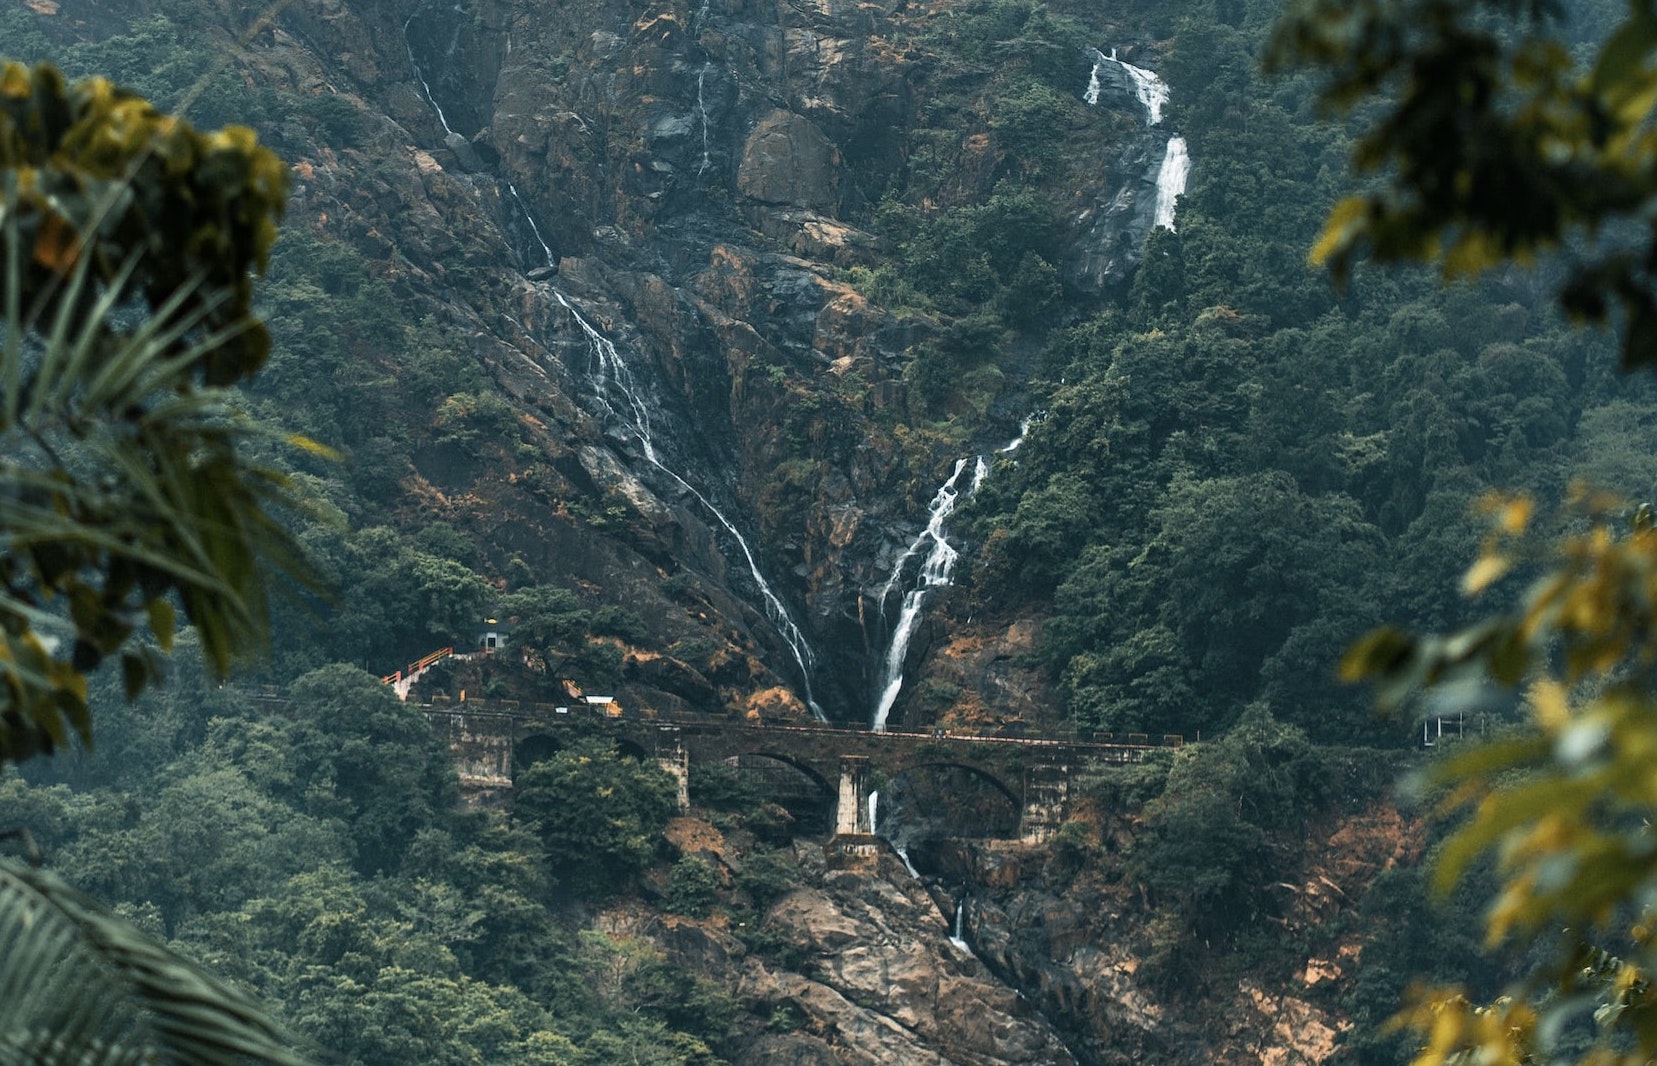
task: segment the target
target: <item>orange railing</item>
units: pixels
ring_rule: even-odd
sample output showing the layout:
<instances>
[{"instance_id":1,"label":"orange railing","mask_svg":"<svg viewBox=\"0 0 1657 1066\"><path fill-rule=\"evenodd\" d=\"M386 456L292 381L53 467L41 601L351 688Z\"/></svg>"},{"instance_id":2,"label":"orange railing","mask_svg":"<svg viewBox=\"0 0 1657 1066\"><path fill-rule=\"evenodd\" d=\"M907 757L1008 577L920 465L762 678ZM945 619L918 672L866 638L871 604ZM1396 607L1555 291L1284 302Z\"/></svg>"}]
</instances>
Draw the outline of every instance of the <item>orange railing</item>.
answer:
<instances>
[{"instance_id":1,"label":"orange railing","mask_svg":"<svg viewBox=\"0 0 1657 1066\"><path fill-rule=\"evenodd\" d=\"M391 674L381 678L382 684L392 684L402 681L404 677L416 674L437 662L454 654L454 648L450 646L433 652Z\"/></svg>"}]
</instances>

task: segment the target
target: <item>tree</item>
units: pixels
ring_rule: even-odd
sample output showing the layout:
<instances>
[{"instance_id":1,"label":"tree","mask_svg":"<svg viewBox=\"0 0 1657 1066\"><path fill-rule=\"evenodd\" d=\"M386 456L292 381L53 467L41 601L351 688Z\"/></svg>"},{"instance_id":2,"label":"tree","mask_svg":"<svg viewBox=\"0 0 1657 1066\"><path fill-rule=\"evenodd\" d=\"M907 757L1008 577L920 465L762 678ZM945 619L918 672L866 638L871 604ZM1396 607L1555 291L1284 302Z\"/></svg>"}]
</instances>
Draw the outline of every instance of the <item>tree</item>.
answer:
<instances>
[{"instance_id":1,"label":"tree","mask_svg":"<svg viewBox=\"0 0 1657 1066\"><path fill-rule=\"evenodd\" d=\"M1302 828L1307 813L1329 803L1331 768L1298 728L1280 724L1258 703L1220 741L1194 745L1175 752L1162 793L1144 805L1144 824L1126 859L1130 875L1156 896L1158 907L1156 950L1150 961L1163 980L1187 976L1196 940L1229 938L1275 908L1270 898L1273 836Z\"/></svg>"},{"instance_id":2,"label":"tree","mask_svg":"<svg viewBox=\"0 0 1657 1066\"><path fill-rule=\"evenodd\" d=\"M556 877L568 889L581 895L598 895L614 891L643 869L654 857L663 830L675 810L675 791L671 779L660 769L620 755L603 739L584 739L525 770L516 781L514 814L537 827Z\"/></svg>"},{"instance_id":3,"label":"tree","mask_svg":"<svg viewBox=\"0 0 1657 1066\"><path fill-rule=\"evenodd\" d=\"M131 640L145 625L162 651L173 642L176 603L198 630L208 667L222 677L234 659L259 650L266 633L266 576L270 568L301 575L295 544L276 516L290 500L283 476L246 458L238 445L261 431L237 414L229 387L257 371L269 342L251 309L250 271L263 265L286 194L285 169L244 127L201 134L98 78L67 88L55 70L7 65L0 74L0 279L5 324L0 357L0 527L6 539L0 565L0 763L54 750L74 736L91 743L84 675L118 653L130 698L157 673L155 655Z\"/></svg>"},{"instance_id":4,"label":"tree","mask_svg":"<svg viewBox=\"0 0 1657 1066\"><path fill-rule=\"evenodd\" d=\"M290 739L294 798L321 817L337 817L349 824L360 870L368 874L395 872L416 835L433 824L454 802L454 779L447 750L416 705L404 703L378 679L352 666L337 664L309 672L289 686L296 724Z\"/></svg>"},{"instance_id":5,"label":"tree","mask_svg":"<svg viewBox=\"0 0 1657 1066\"><path fill-rule=\"evenodd\" d=\"M1575 5L1576 25L1565 25L1565 6L1537 0L1292 0L1268 53L1269 66L1314 65L1327 77L1320 95L1325 107L1345 113L1365 103L1365 127L1352 156L1358 171L1386 175L1372 191L1350 196L1334 208L1311 255L1343 277L1365 254L1381 261L1433 260L1453 279L1564 247L1573 254L1559 295L1566 310L1597 322L1616 312L1623 322L1622 365L1657 367L1657 204L1651 196L1657 164L1657 131L1651 128L1652 96L1657 93L1657 12L1647 0L1634 0L1623 20L1590 46L1586 68L1576 62L1571 45L1596 36L1591 5Z\"/></svg>"},{"instance_id":6,"label":"tree","mask_svg":"<svg viewBox=\"0 0 1657 1066\"><path fill-rule=\"evenodd\" d=\"M1523 730L1465 750L1436 767L1431 777L1450 786L1447 807L1470 812L1438 864L1437 885L1445 891L1478 855L1495 853L1502 887L1486 916L1486 941L1528 947L1529 974L1490 1006L1474 1007L1457 988L1422 991L1403 1018L1428 1040L1417 1063L1562 1061L1638 1064L1657 1056L1657 925L1652 922L1657 879L1657 784L1650 772L1657 739L1657 535L1649 506L1628 514L1613 500L1579 492L1573 532L1557 540L1537 531L1533 504L1522 497L1488 502L1491 534L1462 582L1468 594L1481 594L1519 567L1539 574L1513 607L1449 636L1419 637L1382 629L1353 648L1342 667L1347 677L1376 679L1383 703L1394 706L1431 687L1438 713L1482 709L1525 688ZM1575 42L1588 61L1579 68L1558 6L1502 0L1301 0L1278 28L1274 62L1315 64L1327 74L1323 102L1343 111L1366 103L1356 163L1386 180L1336 206L1312 255L1345 273L1359 257L1435 260L1449 277L1526 260L1552 248L1568 250L1559 296L1567 309L1589 320L1620 318L1623 367L1657 367L1657 128L1657 9L1637 0L1608 34Z\"/></svg>"},{"instance_id":7,"label":"tree","mask_svg":"<svg viewBox=\"0 0 1657 1066\"><path fill-rule=\"evenodd\" d=\"M251 271L262 268L286 194L286 171L245 127L202 134L99 78L67 87L56 70L7 64L0 72L0 578L0 765L92 738L86 674L119 653L129 699L157 673L156 653L133 640L144 626L162 651L172 646L178 604L196 628L208 669L222 678L234 658L258 650L266 632L265 577L272 567L299 577L298 552L278 516L291 497L280 474L248 460L239 445L260 431L238 415L229 388L255 372L267 354L267 334L251 312ZM35 1063L301 1061L281 1031L245 997L47 873L0 859L0 1046Z\"/></svg>"},{"instance_id":8,"label":"tree","mask_svg":"<svg viewBox=\"0 0 1657 1066\"><path fill-rule=\"evenodd\" d=\"M561 644L572 643L584 638L592 623L591 613L584 609L575 593L565 588L540 585L514 591L501 599L501 610L514 620L514 637L517 643L543 651Z\"/></svg>"}]
</instances>

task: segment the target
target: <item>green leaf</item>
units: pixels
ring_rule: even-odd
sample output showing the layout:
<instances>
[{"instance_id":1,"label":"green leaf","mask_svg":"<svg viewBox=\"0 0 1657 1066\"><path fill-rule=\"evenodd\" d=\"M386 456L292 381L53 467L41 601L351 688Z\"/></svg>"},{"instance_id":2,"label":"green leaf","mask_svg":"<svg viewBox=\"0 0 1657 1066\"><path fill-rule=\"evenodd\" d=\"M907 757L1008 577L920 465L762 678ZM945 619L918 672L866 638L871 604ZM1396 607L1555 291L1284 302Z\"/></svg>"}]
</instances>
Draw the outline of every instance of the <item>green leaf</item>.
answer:
<instances>
[{"instance_id":1,"label":"green leaf","mask_svg":"<svg viewBox=\"0 0 1657 1066\"><path fill-rule=\"evenodd\" d=\"M111 913L49 873L0 859L0 962L0 1047L35 1048L28 1058L41 1063L103 1064L153 1059L196 1066L245 1066L249 1060L280 1066L310 1066L307 1057L294 1050L294 1042L254 1001Z\"/></svg>"},{"instance_id":2,"label":"green leaf","mask_svg":"<svg viewBox=\"0 0 1657 1066\"><path fill-rule=\"evenodd\" d=\"M149 625L163 651L171 651L176 626L176 613L170 602L163 598L150 599L147 608Z\"/></svg>"},{"instance_id":3,"label":"green leaf","mask_svg":"<svg viewBox=\"0 0 1657 1066\"><path fill-rule=\"evenodd\" d=\"M1642 71L1657 43L1657 19L1653 18L1650 11L1637 5L1631 5L1632 14L1605 43L1595 64L1591 77L1591 84L1596 93L1609 96L1621 93L1630 79Z\"/></svg>"}]
</instances>

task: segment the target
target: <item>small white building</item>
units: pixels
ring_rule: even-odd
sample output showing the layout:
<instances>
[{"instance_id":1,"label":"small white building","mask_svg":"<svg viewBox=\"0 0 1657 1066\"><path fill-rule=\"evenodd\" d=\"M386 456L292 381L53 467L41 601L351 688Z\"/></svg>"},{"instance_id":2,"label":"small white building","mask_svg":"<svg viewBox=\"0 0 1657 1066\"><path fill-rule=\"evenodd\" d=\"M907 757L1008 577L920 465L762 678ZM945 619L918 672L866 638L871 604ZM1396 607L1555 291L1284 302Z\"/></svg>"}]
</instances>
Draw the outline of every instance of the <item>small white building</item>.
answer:
<instances>
[{"instance_id":1,"label":"small white building","mask_svg":"<svg viewBox=\"0 0 1657 1066\"><path fill-rule=\"evenodd\" d=\"M496 617L486 617L482 622L475 646L477 650L486 654L491 653L506 646L510 637L510 625L507 620Z\"/></svg>"}]
</instances>

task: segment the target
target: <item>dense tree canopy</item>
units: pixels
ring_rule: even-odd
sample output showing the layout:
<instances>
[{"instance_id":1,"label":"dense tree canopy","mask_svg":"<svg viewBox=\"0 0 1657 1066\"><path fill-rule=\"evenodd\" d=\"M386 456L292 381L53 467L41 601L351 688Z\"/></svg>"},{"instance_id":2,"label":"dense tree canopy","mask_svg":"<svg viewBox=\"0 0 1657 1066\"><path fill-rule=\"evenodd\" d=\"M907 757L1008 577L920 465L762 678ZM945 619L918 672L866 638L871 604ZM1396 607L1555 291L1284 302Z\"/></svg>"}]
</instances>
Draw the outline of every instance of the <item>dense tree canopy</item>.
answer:
<instances>
[{"instance_id":1,"label":"dense tree canopy","mask_svg":"<svg viewBox=\"0 0 1657 1066\"><path fill-rule=\"evenodd\" d=\"M663 826L676 809L673 781L657 766L619 755L608 740L594 739L578 742L525 769L516 780L515 814L537 831L563 885L578 896L612 892L638 874L655 856Z\"/></svg>"},{"instance_id":2,"label":"dense tree canopy","mask_svg":"<svg viewBox=\"0 0 1657 1066\"><path fill-rule=\"evenodd\" d=\"M1461 585L1468 594L1484 593L1514 570L1540 572L1514 606L1450 636L1417 638L1382 629L1354 649L1344 667L1349 676L1377 678L1384 702L1396 705L1429 686L1439 712L1477 711L1525 689L1523 728L1450 759L1432 775L1453 786L1446 806L1471 810L1439 861L1438 886L1446 891L1480 855L1495 853L1502 887L1486 914L1487 941L1531 946L1529 973L1489 1007L1475 1007L1454 987L1418 993L1407 1020L1427 1040L1417 1062L1647 1062L1657 1051L1651 899L1653 890L1651 754L1657 742L1657 693L1653 686L1654 533L1648 504L1632 514L1616 498L1578 492L1576 528L1557 540L1538 528L1530 498L1494 499L1487 507L1491 530ZM1316 63L1327 77L1322 99L1340 108L1366 103L1358 163L1385 172L1382 184L1335 207L1313 255L1345 270L1361 255L1435 260L1452 276L1510 263L1562 246L1570 252L1560 296L1568 308L1591 319L1619 319L1624 367L1657 366L1657 235L1650 212L1657 186L1651 118L1657 78L1657 17L1648 4L1635 3L1609 34L1577 48L1559 11L1545 5L1429 0L1350 5L1317 1L1296 7L1278 34L1279 60ZM1543 406L1509 408L1514 433L1531 439L1555 433ZM1519 353L1503 350L1501 360L1480 360L1507 380L1537 377Z\"/></svg>"},{"instance_id":3,"label":"dense tree canopy","mask_svg":"<svg viewBox=\"0 0 1657 1066\"><path fill-rule=\"evenodd\" d=\"M956 447L1040 411L1022 450L1007 457L956 526L979 561L950 609L997 619L996 609L1045 622L1031 656L1074 723L1088 728L1233 735L1169 761L1128 864L1167 919L1155 928L1164 975L1201 974L1205 941L1230 945L1271 908L1261 882L1303 807L1328 800L1314 743L1399 742L1409 725L1378 720L1332 677L1341 644L1382 617L1428 628L1461 625L1472 612L1444 591L1480 536L1464 504L1492 484L1556 496L1584 458L1605 475L1653 483L1649 395L1603 374L1606 336L1565 332L1521 276L1500 271L1441 291L1419 274L1355 270L1339 295L1301 257L1341 186L1346 133L1313 124L1311 80L1259 81L1254 56L1273 3L1125 4L1106 21L1080 4L971 0L930 19L916 45L938 59L904 169L848 194L847 220L880 233L884 250L844 276L887 310L913 315L901 374L871 417L903 420L908 447ZM176 688L99 721L108 752L0 788L79 880L274 1001L297 1028L352 1061L706 1062L727 1009L630 938L572 934L568 911L654 878L686 912L709 906L709 866L687 859L666 873L657 837L669 810L660 774L601 745L578 746L521 773L517 820L449 811L453 781L422 725L372 678L469 631L491 602L520 619L514 634L548 666L604 687L626 679L622 643L649 636L649 623L533 557L523 527L491 541L435 472L492 462L521 484L539 485L547 456L459 329L418 315L368 248L323 227L288 235L273 253L271 353L244 402L348 455L342 471L296 455L290 485L338 522L300 535L340 592L286 614L270 680L292 681L287 712L272 716L182 664ZM1061 254L1074 229L1060 203L1100 169L1064 151L1081 124L1112 121L1080 101L1088 48L1130 26L1175 92L1168 113L1198 161L1174 231L1152 233L1139 271L1123 292L1080 292ZM177 2L118 37L73 49L77 62L106 62L159 98L188 85L205 6ZM344 160L373 131L345 93L292 98L218 75L202 106L262 117L271 137L315 138ZM870 402L854 372L827 394L799 395L778 418L791 472L858 448L852 412ZM1426 922L1371 979L1366 1010L1400 987L1444 927ZM760 906L790 883L787 861L746 863L735 878ZM955 165L967 122L986 144L981 188ZM597 525L617 518L611 500L546 500ZM1400 873L1375 912L1394 923L1409 877ZM0 11L9 46L26 47L25 15ZM451 263L456 290L478 281L471 267ZM185 632L181 652L210 639ZM119 786L153 782L137 799Z\"/></svg>"}]
</instances>

